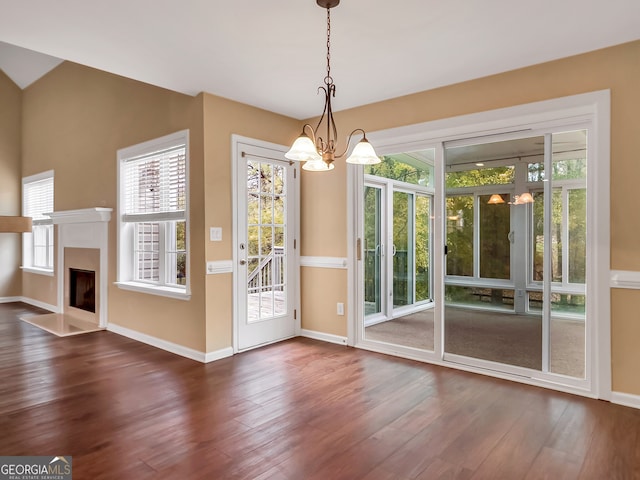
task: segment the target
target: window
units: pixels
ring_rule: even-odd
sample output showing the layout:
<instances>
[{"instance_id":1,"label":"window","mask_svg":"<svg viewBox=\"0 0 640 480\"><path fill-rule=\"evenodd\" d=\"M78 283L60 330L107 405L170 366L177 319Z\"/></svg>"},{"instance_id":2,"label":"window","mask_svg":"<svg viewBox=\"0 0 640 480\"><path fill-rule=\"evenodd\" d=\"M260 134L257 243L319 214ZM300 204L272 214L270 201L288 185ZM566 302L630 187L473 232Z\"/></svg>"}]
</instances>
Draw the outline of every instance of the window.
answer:
<instances>
[{"instance_id":1,"label":"window","mask_svg":"<svg viewBox=\"0 0 640 480\"><path fill-rule=\"evenodd\" d=\"M54 229L51 218L45 215L54 211L54 174L52 170L31 176L23 178L23 215L32 218L32 232L23 234L23 269L32 273L53 274L54 250Z\"/></svg>"},{"instance_id":2,"label":"window","mask_svg":"<svg viewBox=\"0 0 640 480\"><path fill-rule=\"evenodd\" d=\"M119 190L118 217L119 239L118 256L118 286L122 288L184 299L189 297L187 221L188 223L188 131L184 130L168 136L123 149L118 151L118 168Z\"/></svg>"}]
</instances>

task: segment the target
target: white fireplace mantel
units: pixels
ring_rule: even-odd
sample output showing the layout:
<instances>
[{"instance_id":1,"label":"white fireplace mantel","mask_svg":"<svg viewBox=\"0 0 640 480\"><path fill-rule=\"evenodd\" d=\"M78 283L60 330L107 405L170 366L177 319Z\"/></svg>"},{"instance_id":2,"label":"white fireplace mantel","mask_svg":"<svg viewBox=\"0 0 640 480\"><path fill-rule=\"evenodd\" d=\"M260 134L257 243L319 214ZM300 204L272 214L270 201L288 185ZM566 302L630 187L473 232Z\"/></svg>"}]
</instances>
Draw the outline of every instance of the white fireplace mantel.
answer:
<instances>
[{"instance_id":1,"label":"white fireplace mantel","mask_svg":"<svg viewBox=\"0 0 640 480\"><path fill-rule=\"evenodd\" d=\"M109 222L111 217L112 208L96 207L92 208L73 210L59 211L45 214L51 218L54 224L84 223L101 222Z\"/></svg>"}]
</instances>

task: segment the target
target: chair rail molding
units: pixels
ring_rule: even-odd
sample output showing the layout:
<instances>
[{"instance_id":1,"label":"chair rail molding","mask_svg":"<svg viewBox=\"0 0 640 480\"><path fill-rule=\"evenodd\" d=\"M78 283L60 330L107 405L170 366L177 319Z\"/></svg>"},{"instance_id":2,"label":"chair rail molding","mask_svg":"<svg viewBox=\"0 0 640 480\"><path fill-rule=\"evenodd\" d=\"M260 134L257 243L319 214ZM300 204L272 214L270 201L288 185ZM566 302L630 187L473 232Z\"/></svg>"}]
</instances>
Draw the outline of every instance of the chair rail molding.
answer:
<instances>
[{"instance_id":1,"label":"chair rail molding","mask_svg":"<svg viewBox=\"0 0 640 480\"><path fill-rule=\"evenodd\" d=\"M636 289L640 289L640 272L636 271L612 270L610 277L610 284L611 288Z\"/></svg>"},{"instance_id":2,"label":"chair rail molding","mask_svg":"<svg viewBox=\"0 0 640 480\"><path fill-rule=\"evenodd\" d=\"M348 262L347 258L341 257L329 257L307 256L300 256L300 266L305 267L327 268L338 269L347 269Z\"/></svg>"}]
</instances>

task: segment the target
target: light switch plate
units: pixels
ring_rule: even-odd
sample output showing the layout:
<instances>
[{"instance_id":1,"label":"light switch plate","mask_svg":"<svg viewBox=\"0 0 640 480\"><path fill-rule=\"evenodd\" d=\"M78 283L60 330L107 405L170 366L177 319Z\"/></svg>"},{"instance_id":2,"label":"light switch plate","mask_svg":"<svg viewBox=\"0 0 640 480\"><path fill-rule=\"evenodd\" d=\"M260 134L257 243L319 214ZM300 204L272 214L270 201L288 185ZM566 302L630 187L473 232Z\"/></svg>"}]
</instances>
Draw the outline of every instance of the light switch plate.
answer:
<instances>
[{"instance_id":1,"label":"light switch plate","mask_svg":"<svg viewBox=\"0 0 640 480\"><path fill-rule=\"evenodd\" d=\"M222 228L220 227L210 227L210 241L222 241Z\"/></svg>"}]
</instances>

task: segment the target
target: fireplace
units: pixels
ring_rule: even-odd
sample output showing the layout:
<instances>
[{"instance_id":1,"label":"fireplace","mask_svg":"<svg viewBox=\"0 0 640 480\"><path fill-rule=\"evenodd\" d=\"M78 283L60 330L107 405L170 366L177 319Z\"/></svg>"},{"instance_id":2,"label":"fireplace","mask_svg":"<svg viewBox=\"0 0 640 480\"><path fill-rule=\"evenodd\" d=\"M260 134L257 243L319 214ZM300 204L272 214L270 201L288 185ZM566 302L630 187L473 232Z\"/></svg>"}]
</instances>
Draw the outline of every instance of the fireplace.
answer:
<instances>
[{"instance_id":1,"label":"fireplace","mask_svg":"<svg viewBox=\"0 0 640 480\"><path fill-rule=\"evenodd\" d=\"M95 283L95 271L72 268L69 269L69 306L84 310L88 312L95 313L96 298Z\"/></svg>"},{"instance_id":2,"label":"fireplace","mask_svg":"<svg viewBox=\"0 0 640 480\"><path fill-rule=\"evenodd\" d=\"M108 242L109 224L112 208L96 207L87 209L60 211L48 214L56 227L57 266L57 307L55 313L31 316L22 320L60 336L67 336L104 330L107 326Z\"/></svg>"}]
</instances>

